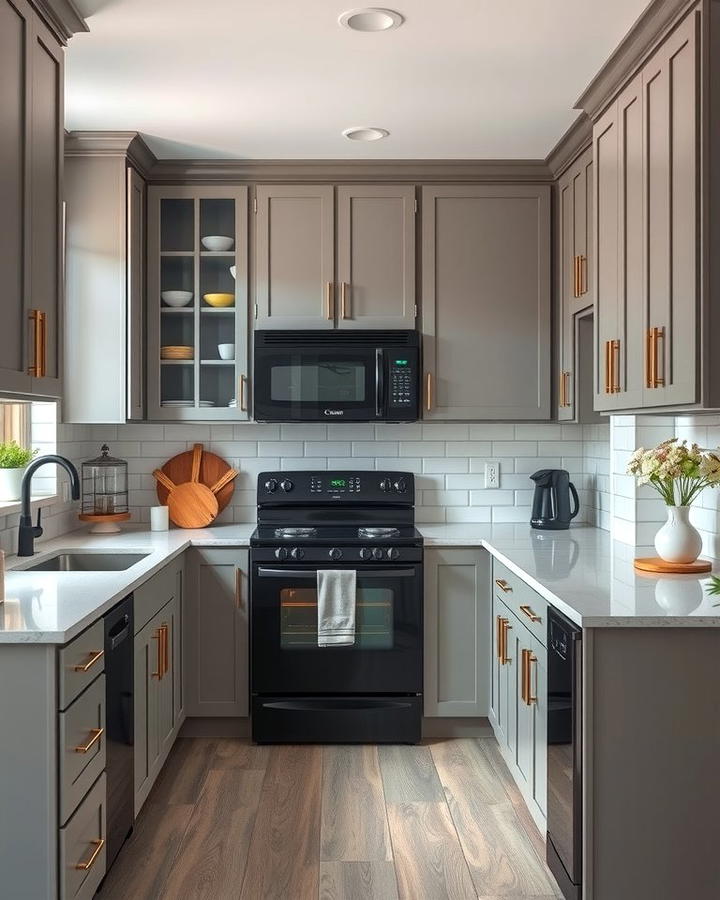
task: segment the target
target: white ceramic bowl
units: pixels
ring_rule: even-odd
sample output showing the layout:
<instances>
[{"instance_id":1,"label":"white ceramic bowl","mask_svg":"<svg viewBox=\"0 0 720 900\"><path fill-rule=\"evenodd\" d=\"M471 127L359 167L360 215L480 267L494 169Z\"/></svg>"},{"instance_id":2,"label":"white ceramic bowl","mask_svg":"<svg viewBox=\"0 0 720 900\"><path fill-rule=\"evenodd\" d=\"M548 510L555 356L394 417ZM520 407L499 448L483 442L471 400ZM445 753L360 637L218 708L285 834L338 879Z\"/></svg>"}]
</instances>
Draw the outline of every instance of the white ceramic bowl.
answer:
<instances>
[{"instance_id":1,"label":"white ceramic bowl","mask_svg":"<svg viewBox=\"0 0 720 900\"><path fill-rule=\"evenodd\" d=\"M201 242L206 249L210 251L228 251L232 249L234 241L234 239L230 237L213 235L214 236L206 236L201 238Z\"/></svg>"},{"instance_id":2,"label":"white ceramic bowl","mask_svg":"<svg viewBox=\"0 0 720 900\"><path fill-rule=\"evenodd\" d=\"M218 345L218 351L220 359L225 360L234 360L235 356L235 343L224 343Z\"/></svg>"},{"instance_id":3,"label":"white ceramic bowl","mask_svg":"<svg viewBox=\"0 0 720 900\"><path fill-rule=\"evenodd\" d=\"M182 307L188 305L192 300L193 296L193 292L178 290L161 291L161 298L168 306L175 307Z\"/></svg>"},{"instance_id":4,"label":"white ceramic bowl","mask_svg":"<svg viewBox=\"0 0 720 900\"><path fill-rule=\"evenodd\" d=\"M236 266L234 265L229 268L229 270L234 280L235 278L236 280Z\"/></svg>"}]
</instances>

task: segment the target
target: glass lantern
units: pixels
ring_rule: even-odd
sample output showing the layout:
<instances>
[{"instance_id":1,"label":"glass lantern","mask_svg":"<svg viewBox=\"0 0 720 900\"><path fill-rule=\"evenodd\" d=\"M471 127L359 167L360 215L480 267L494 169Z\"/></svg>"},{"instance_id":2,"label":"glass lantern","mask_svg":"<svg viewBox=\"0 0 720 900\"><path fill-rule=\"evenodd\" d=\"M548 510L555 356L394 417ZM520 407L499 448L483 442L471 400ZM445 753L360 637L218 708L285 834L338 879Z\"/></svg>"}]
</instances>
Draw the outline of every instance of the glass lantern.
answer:
<instances>
[{"instance_id":1,"label":"glass lantern","mask_svg":"<svg viewBox=\"0 0 720 900\"><path fill-rule=\"evenodd\" d=\"M82 505L81 520L96 523L93 532L116 532L120 530L117 523L129 519L127 461L110 456L109 445L103 444L100 456L82 463Z\"/></svg>"}]
</instances>

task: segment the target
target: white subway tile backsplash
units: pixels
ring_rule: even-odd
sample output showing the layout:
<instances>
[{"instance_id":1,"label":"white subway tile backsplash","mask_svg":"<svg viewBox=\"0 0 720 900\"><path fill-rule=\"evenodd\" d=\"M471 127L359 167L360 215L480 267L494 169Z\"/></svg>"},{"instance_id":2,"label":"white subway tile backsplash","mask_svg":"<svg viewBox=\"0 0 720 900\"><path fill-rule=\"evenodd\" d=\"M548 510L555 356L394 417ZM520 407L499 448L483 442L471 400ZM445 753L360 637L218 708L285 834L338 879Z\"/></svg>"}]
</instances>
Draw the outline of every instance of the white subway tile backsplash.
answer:
<instances>
[{"instance_id":1,"label":"white subway tile backsplash","mask_svg":"<svg viewBox=\"0 0 720 900\"><path fill-rule=\"evenodd\" d=\"M409 423L405 424L400 423L396 424L375 424L375 437L379 440L387 440L410 441L422 439L422 425L419 423Z\"/></svg>"},{"instance_id":2,"label":"white subway tile backsplash","mask_svg":"<svg viewBox=\"0 0 720 900\"><path fill-rule=\"evenodd\" d=\"M304 448L303 442L299 441L259 441L257 445L257 456L262 457L268 456L291 457L302 457Z\"/></svg>"},{"instance_id":3,"label":"white subway tile backsplash","mask_svg":"<svg viewBox=\"0 0 720 900\"><path fill-rule=\"evenodd\" d=\"M512 440L515 436L517 426L510 424L471 424L469 427L469 440L493 441Z\"/></svg>"},{"instance_id":4,"label":"white subway tile backsplash","mask_svg":"<svg viewBox=\"0 0 720 900\"><path fill-rule=\"evenodd\" d=\"M374 439L375 435L375 426L370 423L345 423L343 424L329 424L327 427L327 437L331 440L343 440L360 441L365 440L370 441Z\"/></svg>"},{"instance_id":5,"label":"white subway tile backsplash","mask_svg":"<svg viewBox=\"0 0 720 900\"><path fill-rule=\"evenodd\" d=\"M387 441L356 441L352 443L352 455L358 457L374 457L378 456L389 457L394 457L398 455L398 443Z\"/></svg>"},{"instance_id":6,"label":"white subway tile backsplash","mask_svg":"<svg viewBox=\"0 0 720 900\"><path fill-rule=\"evenodd\" d=\"M427 458L422 461L422 470L426 473L459 473L468 472L469 468L469 460L465 458Z\"/></svg>"},{"instance_id":7,"label":"white subway tile backsplash","mask_svg":"<svg viewBox=\"0 0 720 900\"><path fill-rule=\"evenodd\" d=\"M515 440L542 441L547 440L556 441L561 439L562 431L562 425L558 423L553 423L549 424L519 424L515 426Z\"/></svg>"},{"instance_id":8,"label":"white subway tile backsplash","mask_svg":"<svg viewBox=\"0 0 720 900\"><path fill-rule=\"evenodd\" d=\"M334 441L306 441L304 445L304 455L308 457L328 457L332 456L337 457L351 457L351 446L350 442Z\"/></svg>"},{"instance_id":9,"label":"white subway tile backsplash","mask_svg":"<svg viewBox=\"0 0 720 900\"><path fill-rule=\"evenodd\" d=\"M515 457L532 457L538 455L538 447L537 442L525 441L515 441L511 442L493 441L492 446L492 455L496 457L510 456ZM486 454L477 454L481 456Z\"/></svg>"},{"instance_id":10,"label":"white subway tile backsplash","mask_svg":"<svg viewBox=\"0 0 720 900\"><path fill-rule=\"evenodd\" d=\"M485 480L484 475L479 474L475 475L446 475L446 485L448 489L459 489L482 490L485 488Z\"/></svg>"},{"instance_id":11,"label":"white subway tile backsplash","mask_svg":"<svg viewBox=\"0 0 720 900\"><path fill-rule=\"evenodd\" d=\"M582 441L540 441L538 444L538 454L542 456L580 457L583 455L583 446Z\"/></svg>"},{"instance_id":12,"label":"white subway tile backsplash","mask_svg":"<svg viewBox=\"0 0 720 900\"><path fill-rule=\"evenodd\" d=\"M503 505L501 506L513 505L515 501L515 495L512 490L494 489L487 489L485 490L472 490L470 493L470 503L474 506L490 506Z\"/></svg>"},{"instance_id":13,"label":"white subway tile backsplash","mask_svg":"<svg viewBox=\"0 0 720 900\"><path fill-rule=\"evenodd\" d=\"M491 520L491 511L489 507L484 508L478 507L451 507L446 510L446 522L450 524L461 523L489 523Z\"/></svg>"},{"instance_id":14,"label":"white subway tile backsplash","mask_svg":"<svg viewBox=\"0 0 720 900\"><path fill-rule=\"evenodd\" d=\"M399 456L424 457L445 457L445 446L444 442L436 441L400 441L399 446Z\"/></svg>"},{"instance_id":15,"label":"white subway tile backsplash","mask_svg":"<svg viewBox=\"0 0 720 900\"><path fill-rule=\"evenodd\" d=\"M375 459L368 457L360 457L354 458L350 457L336 458L331 457L327 461L327 467L330 469L339 469L351 471L373 471L375 468ZM306 464L306 468L311 467Z\"/></svg>"},{"instance_id":16,"label":"white subway tile backsplash","mask_svg":"<svg viewBox=\"0 0 720 900\"><path fill-rule=\"evenodd\" d=\"M446 447L446 455L449 457L485 457L490 455L492 445L490 441L448 441Z\"/></svg>"},{"instance_id":17,"label":"white subway tile backsplash","mask_svg":"<svg viewBox=\"0 0 720 900\"><path fill-rule=\"evenodd\" d=\"M285 424L280 426L282 440L320 441L327 439L327 426L319 424Z\"/></svg>"},{"instance_id":18,"label":"white subway tile backsplash","mask_svg":"<svg viewBox=\"0 0 720 900\"><path fill-rule=\"evenodd\" d=\"M457 440L462 441L468 440L469 434L469 426L460 424L431 423L422 425L422 438L427 439L451 441Z\"/></svg>"},{"instance_id":19,"label":"white subway tile backsplash","mask_svg":"<svg viewBox=\"0 0 720 900\"><path fill-rule=\"evenodd\" d=\"M380 470L394 470L413 473L418 476L422 471L422 467L423 463L422 459L405 457L400 458L396 457L377 457L375 460L375 469Z\"/></svg>"},{"instance_id":20,"label":"white subway tile backsplash","mask_svg":"<svg viewBox=\"0 0 720 900\"><path fill-rule=\"evenodd\" d=\"M562 468L562 461L561 457L534 457L528 458L522 457L515 460L515 472L519 474L531 474L540 469L553 468Z\"/></svg>"},{"instance_id":21,"label":"white subway tile backsplash","mask_svg":"<svg viewBox=\"0 0 720 900\"><path fill-rule=\"evenodd\" d=\"M467 490L422 490L422 503L426 506L442 506L446 507L453 506L468 506L469 495Z\"/></svg>"}]
</instances>

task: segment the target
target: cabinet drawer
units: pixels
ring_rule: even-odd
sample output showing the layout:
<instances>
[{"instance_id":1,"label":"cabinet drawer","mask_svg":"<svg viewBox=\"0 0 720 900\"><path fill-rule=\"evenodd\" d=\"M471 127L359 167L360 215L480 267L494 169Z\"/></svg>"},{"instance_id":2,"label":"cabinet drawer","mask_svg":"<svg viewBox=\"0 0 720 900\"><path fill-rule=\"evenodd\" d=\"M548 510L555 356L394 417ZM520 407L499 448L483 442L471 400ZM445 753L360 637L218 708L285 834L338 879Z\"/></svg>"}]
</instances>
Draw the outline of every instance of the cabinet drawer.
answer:
<instances>
[{"instance_id":1,"label":"cabinet drawer","mask_svg":"<svg viewBox=\"0 0 720 900\"><path fill-rule=\"evenodd\" d=\"M105 675L100 675L94 683L69 706L67 710L59 714L59 776L60 798L60 822L64 823L70 816L82 798L105 768L106 754L105 717Z\"/></svg>"},{"instance_id":2,"label":"cabinet drawer","mask_svg":"<svg viewBox=\"0 0 720 900\"><path fill-rule=\"evenodd\" d=\"M59 676L59 709L64 710L104 669L104 622L100 619L70 643L61 649L58 654Z\"/></svg>"},{"instance_id":3,"label":"cabinet drawer","mask_svg":"<svg viewBox=\"0 0 720 900\"><path fill-rule=\"evenodd\" d=\"M539 641L545 647L547 641L546 634L547 624L546 620L547 602L520 578L497 560L493 560L493 593L508 606Z\"/></svg>"},{"instance_id":4,"label":"cabinet drawer","mask_svg":"<svg viewBox=\"0 0 720 900\"><path fill-rule=\"evenodd\" d=\"M60 885L60 900L91 900L106 871L106 776L102 774L67 824L59 833Z\"/></svg>"},{"instance_id":5,"label":"cabinet drawer","mask_svg":"<svg viewBox=\"0 0 720 900\"><path fill-rule=\"evenodd\" d=\"M182 556L167 565L134 591L134 624L135 634L139 633L147 622L164 606L174 597L177 589L176 577L182 565Z\"/></svg>"}]
</instances>

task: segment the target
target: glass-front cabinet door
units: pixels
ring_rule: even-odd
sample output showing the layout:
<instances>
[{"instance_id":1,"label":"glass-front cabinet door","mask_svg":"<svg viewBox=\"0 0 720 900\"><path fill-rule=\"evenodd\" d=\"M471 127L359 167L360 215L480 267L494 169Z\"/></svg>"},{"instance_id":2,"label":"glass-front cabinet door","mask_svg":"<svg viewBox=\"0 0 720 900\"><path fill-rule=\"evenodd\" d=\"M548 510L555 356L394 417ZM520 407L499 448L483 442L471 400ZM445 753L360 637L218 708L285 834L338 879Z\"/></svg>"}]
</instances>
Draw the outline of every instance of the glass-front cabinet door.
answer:
<instances>
[{"instance_id":1,"label":"glass-front cabinet door","mask_svg":"<svg viewBox=\"0 0 720 900\"><path fill-rule=\"evenodd\" d=\"M174 187L154 186L148 191L148 418L164 420L244 420L249 417L248 356L247 187Z\"/></svg>"}]
</instances>

